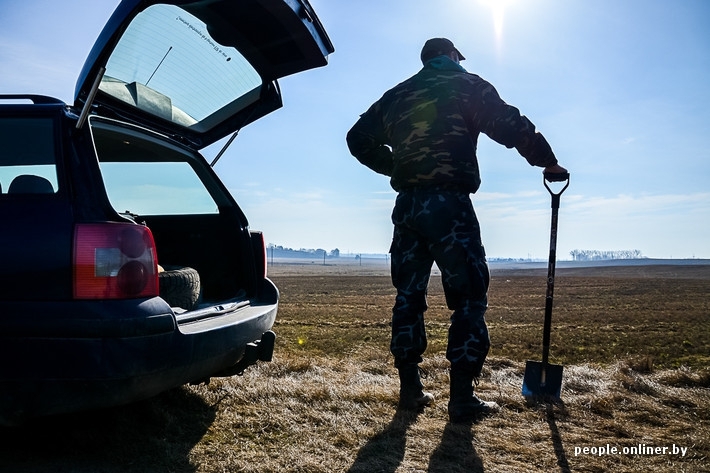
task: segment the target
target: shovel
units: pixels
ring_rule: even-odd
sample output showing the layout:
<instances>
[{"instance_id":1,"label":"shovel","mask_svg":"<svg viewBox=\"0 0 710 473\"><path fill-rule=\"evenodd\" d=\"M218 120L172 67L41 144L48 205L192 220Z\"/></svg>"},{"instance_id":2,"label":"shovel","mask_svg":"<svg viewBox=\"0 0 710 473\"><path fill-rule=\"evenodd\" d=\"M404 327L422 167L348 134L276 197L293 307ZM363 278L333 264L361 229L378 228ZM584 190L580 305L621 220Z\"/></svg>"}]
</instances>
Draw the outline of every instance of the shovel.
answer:
<instances>
[{"instance_id":1,"label":"shovel","mask_svg":"<svg viewBox=\"0 0 710 473\"><path fill-rule=\"evenodd\" d=\"M548 363L554 287L558 217L561 194L568 188L570 177L569 173L544 173L543 182L545 187L551 195L552 210L550 244L545 311L543 338L543 347L542 362L527 360L522 389L522 395L526 397L536 397L548 400L560 400L563 366ZM566 182L559 192L555 192L548 186L548 182Z\"/></svg>"}]
</instances>

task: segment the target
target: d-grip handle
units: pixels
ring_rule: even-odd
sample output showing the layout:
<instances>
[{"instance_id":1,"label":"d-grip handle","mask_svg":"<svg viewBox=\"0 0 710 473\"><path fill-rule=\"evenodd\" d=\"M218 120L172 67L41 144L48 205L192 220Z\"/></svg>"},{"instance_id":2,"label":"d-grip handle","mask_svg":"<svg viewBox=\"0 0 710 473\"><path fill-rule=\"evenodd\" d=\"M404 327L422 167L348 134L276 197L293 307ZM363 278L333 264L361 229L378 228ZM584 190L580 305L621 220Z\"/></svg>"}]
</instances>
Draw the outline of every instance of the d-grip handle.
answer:
<instances>
[{"instance_id":1,"label":"d-grip handle","mask_svg":"<svg viewBox=\"0 0 710 473\"><path fill-rule=\"evenodd\" d=\"M560 197L563 192L567 189L570 183L570 173L568 172L559 173L547 172L543 171L543 184L550 194L552 198L551 205L553 209L558 209L560 204ZM565 182L564 186L557 192L553 191L548 184L548 180L550 182Z\"/></svg>"},{"instance_id":2,"label":"d-grip handle","mask_svg":"<svg viewBox=\"0 0 710 473\"><path fill-rule=\"evenodd\" d=\"M569 180L570 176L569 172L558 173L548 172L543 172L544 178L546 181L553 182L561 182Z\"/></svg>"}]
</instances>

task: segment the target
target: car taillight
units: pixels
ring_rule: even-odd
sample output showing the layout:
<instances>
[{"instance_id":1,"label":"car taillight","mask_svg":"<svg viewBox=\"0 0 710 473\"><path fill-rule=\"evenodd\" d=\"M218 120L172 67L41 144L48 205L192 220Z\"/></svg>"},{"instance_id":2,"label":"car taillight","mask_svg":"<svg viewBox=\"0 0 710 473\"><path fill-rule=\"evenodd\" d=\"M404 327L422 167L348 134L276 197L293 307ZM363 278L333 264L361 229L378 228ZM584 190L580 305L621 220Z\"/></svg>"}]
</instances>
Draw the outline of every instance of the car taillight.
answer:
<instances>
[{"instance_id":1,"label":"car taillight","mask_svg":"<svg viewBox=\"0 0 710 473\"><path fill-rule=\"evenodd\" d=\"M263 232L253 231L250 234L252 247L257 273L259 275L263 278L267 278L267 256L265 240Z\"/></svg>"},{"instance_id":2,"label":"car taillight","mask_svg":"<svg viewBox=\"0 0 710 473\"><path fill-rule=\"evenodd\" d=\"M154 239L149 229L141 225L118 223L103 223L99 224L78 224L75 229L74 242L74 297L78 299L121 299L157 296L159 291L157 264Z\"/></svg>"}]
</instances>

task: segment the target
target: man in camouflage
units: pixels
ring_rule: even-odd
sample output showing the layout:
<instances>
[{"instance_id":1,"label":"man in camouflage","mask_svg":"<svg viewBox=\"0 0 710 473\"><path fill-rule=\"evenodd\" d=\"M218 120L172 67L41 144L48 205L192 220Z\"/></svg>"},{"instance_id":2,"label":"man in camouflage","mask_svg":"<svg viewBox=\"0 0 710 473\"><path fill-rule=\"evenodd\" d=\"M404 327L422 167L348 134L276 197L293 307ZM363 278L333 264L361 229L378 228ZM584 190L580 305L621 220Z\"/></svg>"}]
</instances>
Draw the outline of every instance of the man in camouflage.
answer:
<instances>
[{"instance_id":1,"label":"man in camouflage","mask_svg":"<svg viewBox=\"0 0 710 473\"><path fill-rule=\"evenodd\" d=\"M449 415L452 422L467 422L498 409L497 403L481 401L475 394L473 386L477 381L490 346L490 341L484 315L487 308L489 273L478 222L469 194L477 192L481 181L476 154L477 139L481 132L506 147L515 148L532 165L544 167L546 172L562 173L567 171L558 164L551 147L531 122L514 107L505 103L491 84L460 67L459 61L465 59L447 38L433 38L426 42L421 52L423 67L418 73L388 91L364 113L348 133L347 142L351 153L364 165L391 178L391 185L398 193L392 215L394 234L390 250L392 279L397 294L393 310L391 349L400 378L400 408L419 409L430 403L434 397L423 390L418 367L427 344L423 315L427 308L426 293L433 262L440 268L447 305L452 311L446 356L451 365Z\"/></svg>"}]
</instances>

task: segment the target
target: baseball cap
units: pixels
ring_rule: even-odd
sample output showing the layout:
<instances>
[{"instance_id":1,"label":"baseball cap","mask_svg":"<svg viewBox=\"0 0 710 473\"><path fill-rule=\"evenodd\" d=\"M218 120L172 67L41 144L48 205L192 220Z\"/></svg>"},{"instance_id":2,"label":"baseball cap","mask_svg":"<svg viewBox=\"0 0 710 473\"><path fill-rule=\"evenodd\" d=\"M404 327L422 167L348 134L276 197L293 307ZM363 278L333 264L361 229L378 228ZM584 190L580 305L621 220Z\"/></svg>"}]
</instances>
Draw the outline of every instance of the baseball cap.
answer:
<instances>
[{"instance_id":1,"label":"baseball cap","mask_svg":"<svg viewBox=\"0 0 710 473\"><path fill-rule=\"evenodd\" d=\"M433 38L426 41L422 49L420 56L423 63L437 56L447 54L454 50L458 55L460 60L465 60L465 58L458 49L454 46L453 42L446 38Z\"/></svg>"}]
</instances>

